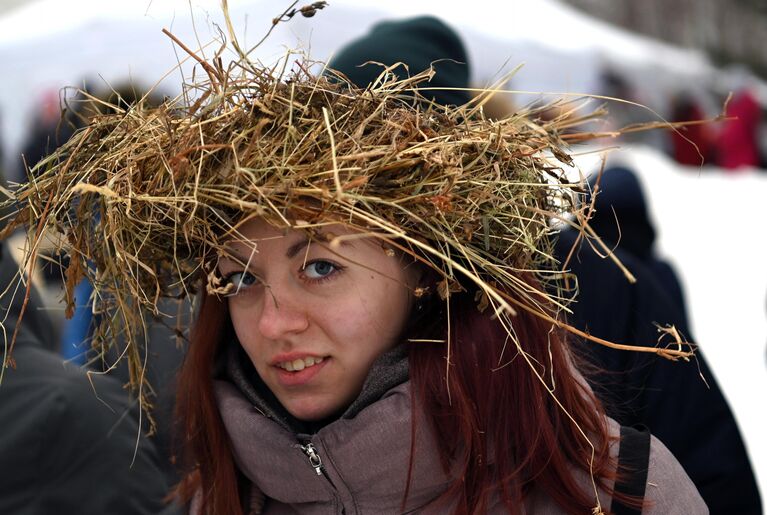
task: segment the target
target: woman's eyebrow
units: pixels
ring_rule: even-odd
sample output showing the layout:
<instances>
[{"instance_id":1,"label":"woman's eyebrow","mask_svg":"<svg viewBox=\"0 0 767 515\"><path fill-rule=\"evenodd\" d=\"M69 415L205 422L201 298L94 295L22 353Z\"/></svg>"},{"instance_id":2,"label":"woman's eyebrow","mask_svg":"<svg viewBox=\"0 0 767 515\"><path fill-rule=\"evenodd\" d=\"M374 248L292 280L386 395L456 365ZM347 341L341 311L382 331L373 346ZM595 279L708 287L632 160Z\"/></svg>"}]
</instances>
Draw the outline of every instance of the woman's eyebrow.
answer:
<instances>
[{"instance_id":1,"label":"woman's eyebrow","mask_svg":"<svg viewBox=\"0 0 767 515\"><path fill-rule=\"evenodd\" d=\"M309 238L305 237L293 244L287 249L285 254L287 258L291 259L294 257L303 249L309 244ZM243 265L250 262L251 258L245 256L235 251L230 251L230 260L235 262L239 262L239 264Z\"/></svg>"},{"instance_id":2,"label":"woman's eyebrow","mask_svg":"<svg viewBox=\"0 0 767 515\"><path fill-rule=\"evenodd\" d=\"M313 240L313 241L317 241L317 236L321 242L324 237L324 233L316 233L312 239L305 237L299 241L290 246L287 250L285 254L287 258L292 259ZM342 239L338 239L341 246L353 246L351 242Z\"/></svg>"},{"instance_id":3,"label":"woman's eyebrow","mask_svg":"<svg viewBox=\"0 0 767 515\"><path fill-rule=\"evenodd\" d=\"M243 266L251 269L254 255L258 253L255 248L247 255L240 253L233 249L229 248L226 254L222 256L221 263L231 263L238 266Z\"/></svg>"},{"instance_id":4,"label":"woman's eyebrow","mask_svg":"<svg viewBox=\"0 0 767 515\"><path fill-rule=\"evenodd\" d=\"M287 258L291 259L295 257L299 252L307 246L309 242L309 238L305 238L295 243L288 248L285 254Z\"/></svg>"}]
</instances>

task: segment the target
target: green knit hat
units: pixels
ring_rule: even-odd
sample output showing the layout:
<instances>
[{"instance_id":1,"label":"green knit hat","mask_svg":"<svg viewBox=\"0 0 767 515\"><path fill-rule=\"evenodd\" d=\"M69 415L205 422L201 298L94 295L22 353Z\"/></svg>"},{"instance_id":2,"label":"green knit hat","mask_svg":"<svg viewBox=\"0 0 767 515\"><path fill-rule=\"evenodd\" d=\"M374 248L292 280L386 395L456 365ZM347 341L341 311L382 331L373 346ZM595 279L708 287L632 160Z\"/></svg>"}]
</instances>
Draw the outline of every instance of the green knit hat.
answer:
<instances>
[{"instance_id":1,"label":"green knit hat","mask_svg":"<svg viewBox=\"0 0 767 515\"><path fill-rule=\"evenodd\" d=\"M369 33L347 45L330 62L328 67L344 74L352 84L364 88L375 81L383 71L382 67L371 62L378 62L388 67L402 61L408 68L411 76L433 67L436 75L427 83L420 84L420 88L467 88L469 84L469 69L465 48L457 33L443 22L433 17L424 16L400 21L383 22L375 26ZM465 91L445 89L420 92L424 97L440 105L462 105L470 100L470 95ZM393 71L401 79L407 73L404 68L399 67Z\"/></svg>"}]
</instances>

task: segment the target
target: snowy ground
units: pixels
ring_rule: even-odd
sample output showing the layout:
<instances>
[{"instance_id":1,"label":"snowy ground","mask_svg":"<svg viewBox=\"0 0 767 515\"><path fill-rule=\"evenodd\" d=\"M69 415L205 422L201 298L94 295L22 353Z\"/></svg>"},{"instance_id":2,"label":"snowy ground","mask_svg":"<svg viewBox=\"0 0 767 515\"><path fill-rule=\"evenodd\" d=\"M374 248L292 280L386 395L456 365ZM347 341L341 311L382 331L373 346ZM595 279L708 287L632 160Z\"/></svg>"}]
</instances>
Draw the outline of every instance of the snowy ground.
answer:
<instances>
[{"instance_id":1,"label":"snowy ground","mask_svg":"<svg viewBox=\"0 0 767 515\"><path fill-rule=\"evenodd\" d=\"M767 196L767 174L748 171L732 176L712 168L681 168L669 162L662 154L645 148L635 148L621 154L643 177L659 232L661 252L676 265L684 283L695 334L739 420L767 503L767 413L762 398L767 389L766 355L767 333L767 241L764 235L764 200ZM594 92L602 64L609 63L631 73L647 90L646 104L668 96L681 84L693 88L727 80L702 55L631 35L578 13L554 0L510 0L475 3L471 10L462 2L395 0L333 0L329 8L312 19L297 18L279 27L256 55L268 63L299 42L310 47L313 57L326 60L339 45L361 35L380 19L435 13L462 30L477 83L487 82L523 62L528 63L509 85L515 89L537 91ZM0 19L0 59L7 73L0 87L0 128L6 156L17 151L38 98L44 90L74 84L86 78L113 84L128 76L144 85L151 85L175 65L178 59L168 38L159 32L164 26L195 48L196 33L203 43L212 38L209 20L221 20L215 0L174 0L131 2L112 0L42 0ZM266 32L272 19L288 2L230 0L233 18L242 37L252 44ZM179 74L175 72L159 86L167 94L178 93ZM760 85L759 95L766 100L767 87ZM190 22L190 8L195 14L196 26Z\"/></svg>"}]
</instances>

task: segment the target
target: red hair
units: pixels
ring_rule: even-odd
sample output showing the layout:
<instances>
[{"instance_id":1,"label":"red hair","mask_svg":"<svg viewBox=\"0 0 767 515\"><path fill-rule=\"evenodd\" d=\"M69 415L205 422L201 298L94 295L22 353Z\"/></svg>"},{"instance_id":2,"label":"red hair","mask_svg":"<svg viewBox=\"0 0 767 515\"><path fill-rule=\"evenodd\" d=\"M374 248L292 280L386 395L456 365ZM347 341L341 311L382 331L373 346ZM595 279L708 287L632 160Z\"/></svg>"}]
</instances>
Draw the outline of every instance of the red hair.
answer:
<instances>
[{"instance_id":1,"label":"red hair","mask_svg":"<svg viewBox=\"0 0 767 515\"><path fill-rule=\"evenodd\" d=\"M455 514L467 515L486 512L492 499L499 499L511 514L521 513L524 497L535 485L569 513L589 513L596 504L594 489L575 479L574 468L593 476L597 485L610 492L605 483L615 476L615 465L609 457L610 442L604 412L588 386L575 375L568 350L560 333L544 320L522 310L512 318L513 329L530 362L516 352L500 322L478 311L473 294L466 292L451 295L449 373L446 368L446 344L410 343L410 375L413 394L436 438L444 469L455 478L440 500L455 507ZM192 332L190 348L179 377L177 410L189 472L177 489L181 500L187 503L198 490L202 492L202 514L242 515L242 478L236 467L229 441L213 395L213 368L224 334L232 334L226 302L205 294ZM447 319L440 300L424 311L430 322L432 336L436 330L446 337ZM530 368L534 365L547 385L555 389L556 400ZM531 276L524 279L531 285L536 281ZM593 442L593 450L583 433ZM413 431L418 420L413 416ZM411 470L415 452L411 452Z\"/></svg>"},{"instance_id":2,"label":"red hair","mask_svg":"<svg viewBox=\"0 0 767 515\"><path fill-rule=\"evenodd\" d=\"M231 324L226 302L216 296L203 294L198 314L190 335L190 345L178 378L176 412L183 461L182 465L188 472L176 489L181 502L188 503L197 493L201 492L201 513L213 515L243 515L241 498L245 493L240 491L240 480L227 434L213 392L214 366L219 348Z\"/></svg>"},{"instance_id":3,"label":"red hair","mask_svg":"<svg viewBox=\"0 0 767 515\"><path fill-rule=\"evenodd\" d=\"M596 484L605 488L607 478L614 478L615 465L609 458L610 440L604 411L583 379L575 376L572 360L561 333L545 320L523 310L512 318L513 330L529 361L518 352L500 321L477 309L473 294L465 292L450 297L450 311L461 315L450 317L450 367L446 367L446 349L444 345L412 344L410 352L410 374L413 391L420 403L412 403L422 410L437 440L437 448L446 450L442 457L444 470L456 477L443 497L447 505L455 505L457 514L487 513L492 498L499 499L511 514L521 513L525 496L534 485L569 513L589 513L596 505L595 490L574 477L573 469L582 469L588 475L593 474ZM432 318L442 321L443 339L448 337L443 314ZM527 284L535 284L533 277L525 277Z\"/></svg>"}]
</instances>

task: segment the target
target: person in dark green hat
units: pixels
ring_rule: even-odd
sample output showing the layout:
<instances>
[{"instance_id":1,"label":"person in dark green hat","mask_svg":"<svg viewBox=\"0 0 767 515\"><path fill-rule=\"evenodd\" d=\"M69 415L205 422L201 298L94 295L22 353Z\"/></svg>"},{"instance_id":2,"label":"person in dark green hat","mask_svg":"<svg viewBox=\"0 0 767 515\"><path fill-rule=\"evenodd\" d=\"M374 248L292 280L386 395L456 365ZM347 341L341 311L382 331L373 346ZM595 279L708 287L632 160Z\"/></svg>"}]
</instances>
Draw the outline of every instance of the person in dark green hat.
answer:
<instances>
[{"instance_id":1,"label":"person in dark green hat","mask_svg":"<svg viewBox=\"0 0 767 515\"><path fill-rule=\"evenodd\" d=\"M471 99L471 95L464 89L469 85L470 70L464 45L457 33L436 17L424 16L402 21L388 21L377 24L369 33L345 46L328 64L328 68L342 72L351 84L363 87L375 82L384 69L375 63L390 66L402 62L406 67L398 67L392 72L400 78L406 73L414 75L432 66L436 74L424 87L429 89L420 92L424 97L439 105L463 105Z\"/></svg>"}]
</instances>

